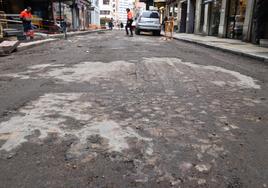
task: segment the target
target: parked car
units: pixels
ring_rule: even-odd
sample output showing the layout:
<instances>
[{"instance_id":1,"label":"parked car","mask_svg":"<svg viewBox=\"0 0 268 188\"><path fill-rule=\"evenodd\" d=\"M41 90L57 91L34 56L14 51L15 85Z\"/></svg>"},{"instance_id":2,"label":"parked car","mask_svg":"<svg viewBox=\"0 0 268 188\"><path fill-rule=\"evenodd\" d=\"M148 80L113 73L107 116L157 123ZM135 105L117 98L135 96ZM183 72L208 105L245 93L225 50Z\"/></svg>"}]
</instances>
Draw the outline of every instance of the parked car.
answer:
<instances>
[{"instance_id":1,"label":"parked car","mask_svg":"<svg viewBox=\"0 0 268 188\"><path fill-rule=\"evenodd\" d=\"M141 31L145 31L152 32L154 36L155 35L160 36L161 30L160 17L158 12L156 11L145 11L140 14L141 15L137 18L136 23L135 34L139 35Z\"/></svg>"}]
</instances>

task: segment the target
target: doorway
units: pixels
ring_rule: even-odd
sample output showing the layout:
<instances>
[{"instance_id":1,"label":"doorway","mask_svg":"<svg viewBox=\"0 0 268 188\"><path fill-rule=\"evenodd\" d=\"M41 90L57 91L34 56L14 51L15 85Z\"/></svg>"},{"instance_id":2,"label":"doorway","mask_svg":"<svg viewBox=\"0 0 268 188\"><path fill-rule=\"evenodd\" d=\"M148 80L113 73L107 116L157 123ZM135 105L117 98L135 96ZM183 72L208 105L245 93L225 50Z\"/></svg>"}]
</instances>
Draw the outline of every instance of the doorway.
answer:
<instances>
[{"instance_id":1,"label":"doorway","mask_svg":"<svg viewBox=\"0 0 268 188\"><path fill-rule=\"evenodd\" d=\"M209 4L209 11L210 15L209 22L209 35L212 36L218 36L219 30L220 20L221 12L222 2L221 0L217 0L215 1L214 1L210 3Z\"/></svg>"},{"instance_id":2,"label":"doorway","mask_svg":"<svg viewBox=\"0 0 268 188\"><path fill-rule=\"evenodd\" d=\"M196 4L196 0L190 0L189 13L189 20L187 32L190 33L194 33L195 25L195 16Z\"/></svg>"},{"instance_id":3,"label":"doorway","mask_svg":"<svg viewBox=\"0 0 268 188\"><path fill-rule=\"evenodd\" d=\"M268 1L266 0L259 0L256 2L255 11L254 20L255 32L252 33L256 35L256 36L252 38L256 38L255 39L255 41L253 41L258 43L260 39L268 39L268 13L267 9L268 5Z\"/></svg>"},{"instance_id":4,"label":"doorway","mask_svg":"<svg viewBox=\"0 0 268 188\"><path fill-rule=\"evenodd\" d=\"M200 15L200 22L199 29L199 33L203 33L203 28L205 21L205 6L202 2L200 12L201 12Z\"/></svg>"},{"instance_id":5,"label":"doorway","mask_svg":"<svg viewBox=\"0 0 268 188\"><path fill-rule=\"evenodd\" d=\"M229 3L228 10L227 31L226 34L228 35L225 37L229 38L238 39L242 39L243 30L243 26L245 18L247 2L247 0L229 0L228 5Z\"/></svg>"},{"instance_id":6,"label":"doorway","mask_svg":"<svg viewBox=\"0 0 268 188\"><path fill-rule=\"evenodd\" d=\"M187 12L187 3L186 1L182 3L181 4L181 15L180 26L179 31L180 33L184 33L186 32L186 28Z\"/></svg>"}]
</instances>

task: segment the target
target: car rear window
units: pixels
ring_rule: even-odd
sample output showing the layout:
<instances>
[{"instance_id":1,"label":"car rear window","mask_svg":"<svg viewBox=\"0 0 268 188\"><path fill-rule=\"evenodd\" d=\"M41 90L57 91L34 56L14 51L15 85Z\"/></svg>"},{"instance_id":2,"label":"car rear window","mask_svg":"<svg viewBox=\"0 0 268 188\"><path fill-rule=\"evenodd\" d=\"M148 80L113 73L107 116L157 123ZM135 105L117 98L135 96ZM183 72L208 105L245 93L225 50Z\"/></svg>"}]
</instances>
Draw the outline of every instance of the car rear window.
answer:
<instances>
[{"instance_id":1,"label":"car rear window","mask_svg":"<svg viewBox=\"0 0 268 188\"><path fill-rule=\"evenodd\" d=\"M159 18L159 16L157 12L143 12L142 15L142 17L147 18Z\"/></svg>"}]
</instances>

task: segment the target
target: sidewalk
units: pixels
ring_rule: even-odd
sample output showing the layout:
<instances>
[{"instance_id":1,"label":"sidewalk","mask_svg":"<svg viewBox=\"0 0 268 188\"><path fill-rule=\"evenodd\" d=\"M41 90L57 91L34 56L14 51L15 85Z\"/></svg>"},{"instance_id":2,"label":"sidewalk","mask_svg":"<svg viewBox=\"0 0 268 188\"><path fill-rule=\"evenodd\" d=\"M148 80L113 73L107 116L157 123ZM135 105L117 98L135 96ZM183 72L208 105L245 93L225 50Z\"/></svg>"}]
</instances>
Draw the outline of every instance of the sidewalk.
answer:
<instances>
[{"instance_id":1,"label":"sidewalk","mask_svg":"<svg viewBox=\"0 0 268 188\"><path fill-rule=\"evenodd\" d=\"M41 33L36 33L36 36L37 40L31 41L22 42L17 46L16 47L17 50L20 51L28 49L39 45L55 41L60 39L64 39L64 34L54 34L50 35ZM103 29L99 29L97 30L79 31L73 32L69 32L67 33L67 37L70 37L80 35L84 35L92 33L107 31ZM3 44L4 45L0 46L0 56L3 56L8 55L12 52L14 51L13 46L7 46L7 47ZM8 53L5 53L4 50L5 48L9 48L13 50Z\"/></svg>"},{"instance_id":2,"label":"sidewalk","mask_svg":"<svg viewBox=\"0 0 268 188\"><path fill-rule=\"evenodd\" d=\"M64 38L64 34L50 34L52 35L42 34L40 33L37 35L42 36L43 39L35 41L22 43L17 47L17 50L21 51L22 50L28 49L32 47L38 46L38 45L47 43L55 41L59 39L63 39ZM101 32L106 30L100 29L96 30L82 31L71 32L69 32L67 33L67 37L70 37L80 35L84 35L92 33Z\"/></svg>"},{"instance_id":3,"label":"sidewalk","mask_svg":"<svg viewBox=\"0 0 268 188\"><path fill-rule=\"evenodd\" d=\"M106 31L106 29L96 29L96 30L80 31L69 32L67 33L67 37L69 37L79 35L85 35L87 34L99 32ZM64 34L50 34L52 35L47 35L48 38L64 38Z\"/></svg>"},{"instance_id":4,"label":"sidewalk","mask_svg":"<svg viewBox=\"0 0 268 188\"><path fill-rule=\"evenodd\" d=\"M27 49L37 46L41 44L43 44L55 41L56 40L58 39L47 38L49 39L45 39L29 42L20 43L20 44L17 48L18 51L26 50Z\"/></svg>"},{"instance_id":5,"label":"sidewalk","mask_svg":"<svg viewBox=\"0 0 268 188\"><path fill-rule=\"evenodd\" d=\"M259 47L259 46L249 43L243 42L239 40L229 39L225 38L221 38L209 36L205 36L192 34L178 33L174 33L174 39L197 44L212 48L218 49L224 51L229 52L240 55L256 59L263 61L268 62L268 48Z\"/></svg>"}]
</instances>

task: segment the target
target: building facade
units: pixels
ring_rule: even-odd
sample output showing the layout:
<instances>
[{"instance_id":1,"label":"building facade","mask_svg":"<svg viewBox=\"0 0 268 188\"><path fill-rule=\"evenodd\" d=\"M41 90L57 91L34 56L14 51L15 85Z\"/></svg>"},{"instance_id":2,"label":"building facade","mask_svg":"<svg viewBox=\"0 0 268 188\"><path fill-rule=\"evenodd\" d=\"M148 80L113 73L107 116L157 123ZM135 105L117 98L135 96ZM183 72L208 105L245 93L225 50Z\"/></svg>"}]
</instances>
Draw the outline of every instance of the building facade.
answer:
<instances>
[{"instance_id":1,"label":"building facade","mask_svg":"<svg viewBox=\"0 0 268 188\"><path fill-rule=\"evenodd\" d=\"M91 24L94 24L98 26L100 25L100 11L99 0L92 0L91 3L91 8L92 6L91 13Z\"/></svg>"},{"instance_id":2,"label":"building facade","mask_svg":"<svg viewBox=\"0 0 268 188\"><path fill-rule=\"evenodd\" d=\"M115 25L119 25L121 22L125 24L127 19L126 20L127 15L126 12L126 8L134 9L133 8L133 4L132 0L100 0L103 2L101 3L100 4L100 15L102 24L109 21L111 19L113 19Z\"/></svg>"},{"instance_id":3,"label":"building facade","mask_svg":"<svg viewBox=\"0 0 268 188\"><path fill-rule=\"evenodd\" d=\"M120 23L119 22L119 13L118 15L119 1L121 0L112 0L112 16L116 24Z\"/></svg>"},{"instance_id":4,"label":"building facade","mask_svg":"<svg viewBox=\"0 0 268 188\"><path fill-rule=\"evenodd\" d=\"M32 14L36 17L41 19L41 21L35 21L35 24L40 26L42 29L49 30L53 31L53 29L58 22L65 20L67 21L67 25L69 30L84 30L88 28L92 20L91 12L92 12L91 2L88 0L2 0L1 7L2 11L3 11L7 14L18 14L28 6L32 7Z\"/></svg>"},{"instance_id":5,"label":"building facade","mask_svg":"<svg viewBox=\"0 0 268 188\"><path fill-rule=\"evenodd\" d=\"M136 0L135 3L133 10L134 15L137 17L141 14L141 12L146 10L146 4L144 2L140 2Z\"/></svg>"},{"instance_id":6,"label":"building facade","mask_svg":"<svg viewBox=\"0 0 268 188\"><path fill-rule=\"evenodd\" d=\"M167 0L166 15L172 15L175 19L176 31L178 32L193 33L212 36L216 36L226 38L237 39L249 42L257 43L262 39L268 39L268 16L267 14L268 0Z\"/></svg>"},{"instance_id":7,"label":"building facade","mask_svg":"<svg viewBox=\"0 0 268 188\"><path fill-rule=\"evenodd\" d=\"M100 19L110 19L113 17L112 10L113 12L112 5L112 0L100 0Z\"/></svg>"},{"instance_id":8,"label":"building facade","mask_svg":"<svg viewBox=\"0 0 268 188\"><path fill-rule=\"evenodd\" d=\"M125 24L127 21L127 16L126 9L128 8L132 10L133 12L134 5L132 0L119 0L118 3L118 20L119 22L123 22Z\"/></svg>"}]
</instances>

